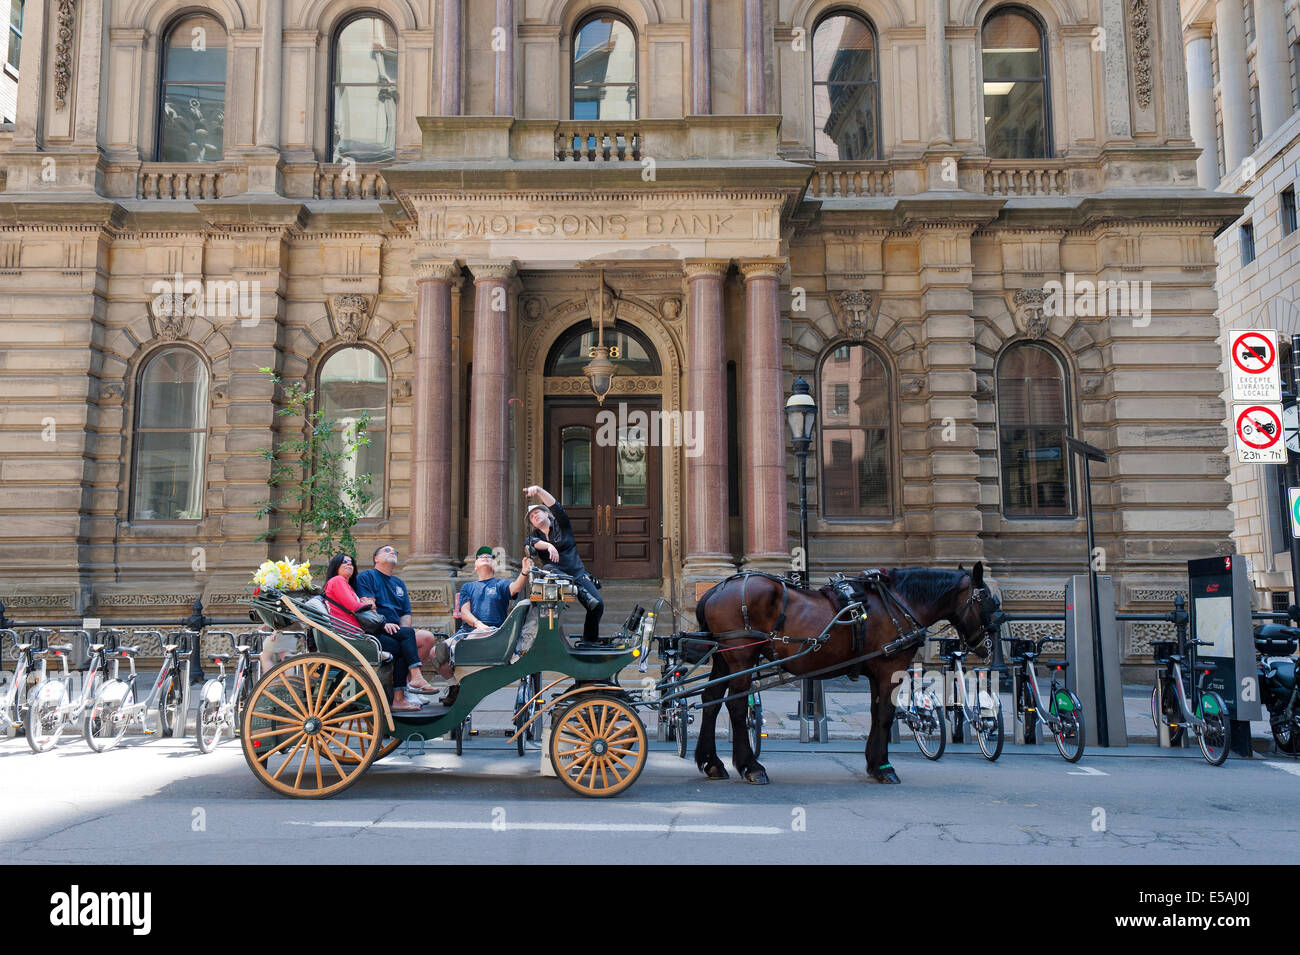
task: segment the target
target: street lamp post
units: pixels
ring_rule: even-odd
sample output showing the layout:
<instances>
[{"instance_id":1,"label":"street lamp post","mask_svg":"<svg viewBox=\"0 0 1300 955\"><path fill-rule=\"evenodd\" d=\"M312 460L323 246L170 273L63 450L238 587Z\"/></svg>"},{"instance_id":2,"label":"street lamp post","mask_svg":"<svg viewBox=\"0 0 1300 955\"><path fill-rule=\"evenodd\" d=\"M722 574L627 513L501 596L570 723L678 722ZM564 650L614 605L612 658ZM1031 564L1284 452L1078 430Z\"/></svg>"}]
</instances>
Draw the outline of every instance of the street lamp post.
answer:
<instances>
[{"instance_id":1,"label":"street lamp post","mask_svg":"<svg viewBox=\"0 0 1300 955\"><path fill-rule=\"evenodd\" d=\"M800 503L800 556L798 576L801 585L807 586L809 581L808 562L808 526L806 461L812 440L817 408L806 381L801 377L794 382L793 391L785 405L785 412L792 435L795 454L798 460Z\"/></svg>"}]
</instances>

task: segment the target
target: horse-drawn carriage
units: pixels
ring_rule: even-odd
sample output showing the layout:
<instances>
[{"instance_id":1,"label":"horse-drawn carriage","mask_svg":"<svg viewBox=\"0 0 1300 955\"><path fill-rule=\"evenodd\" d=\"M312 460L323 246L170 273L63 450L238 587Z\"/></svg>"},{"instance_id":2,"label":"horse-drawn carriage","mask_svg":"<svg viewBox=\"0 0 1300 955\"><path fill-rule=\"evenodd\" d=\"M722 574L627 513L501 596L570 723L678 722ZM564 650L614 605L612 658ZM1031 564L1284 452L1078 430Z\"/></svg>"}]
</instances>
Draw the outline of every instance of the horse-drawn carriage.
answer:
<instances>
[{"instance_id":1,"label":"horse-drawn carriage","mask_svg":"<svg viewBox=\"0 0 1300 955\"><path fill-rule=\"evenodd\" d=\"M647 615L639 606L609 645L585 645L565 636L559 622L564 605L577 599L573 579L551 569L533 568L528 592L491 636L459 642L454 655L461 691L451 705L410 712L392 711L392 662L376 640L285 594L264 587L253 599L254 610L274 629L305 626L312 637L308 652L283 661L264 673L244 708L241 721L243 752L255 775L279 794L307 798L328 797L352 785L372 763L404 743L458 733L470 711L491 693L519 680L530 689L518 697L515 742L548 720L547 753L557 775L570 790L587 797L615 796L627 789L643 771L648 755L647 733L637 708L655 707L685 738L686 710L703 709L704 720L694 758L707 779L728 777L714 749L714 722L724 703L733 725L733 763L748 782L768 781L749 734L755 686L863 672L871 678L873 721L867 745L868 774L879 782L899 781L887 758L887 741L894 714L892 674L906 668L934 622L947 619L969 647L986 650L997 625L998 600L984 584L979 564L973 570L872 572L812 590L786 578L745 572L718 583L695 607L699 630L686 631L675 608L671 636L655 637L656 615L664 599ZM655 638L665 658L664 674L650 692L622 688L618 672L647 654ZM546 687L537 686L533 674L560 674ZM689 643L701 651L684 653Z\"/></svg>"}]
</instances>

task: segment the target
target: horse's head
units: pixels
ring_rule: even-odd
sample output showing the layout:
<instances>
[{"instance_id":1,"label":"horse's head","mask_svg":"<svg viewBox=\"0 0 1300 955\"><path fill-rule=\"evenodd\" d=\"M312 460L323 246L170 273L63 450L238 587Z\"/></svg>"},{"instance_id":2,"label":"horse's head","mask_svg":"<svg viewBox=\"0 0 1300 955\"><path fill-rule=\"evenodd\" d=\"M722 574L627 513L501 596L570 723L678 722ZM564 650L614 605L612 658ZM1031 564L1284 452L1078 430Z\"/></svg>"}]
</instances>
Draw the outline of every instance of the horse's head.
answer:
<instances>
[{"instance_id":1,"label":"horse's head","mask_svg":"<svg viewBox=\"0 0 1300 955\"><path fill-rule=\"evenodd\" d=\"M962 583L956 596L956 610L946 618L956 629L968 649L972 650L981 658L987 658L991 652L993 639L996 639L1001 619L1000 599L995 590L996 584L991 580L984 579L982 562L977 562Z\"/></svg>"}]
</instances>

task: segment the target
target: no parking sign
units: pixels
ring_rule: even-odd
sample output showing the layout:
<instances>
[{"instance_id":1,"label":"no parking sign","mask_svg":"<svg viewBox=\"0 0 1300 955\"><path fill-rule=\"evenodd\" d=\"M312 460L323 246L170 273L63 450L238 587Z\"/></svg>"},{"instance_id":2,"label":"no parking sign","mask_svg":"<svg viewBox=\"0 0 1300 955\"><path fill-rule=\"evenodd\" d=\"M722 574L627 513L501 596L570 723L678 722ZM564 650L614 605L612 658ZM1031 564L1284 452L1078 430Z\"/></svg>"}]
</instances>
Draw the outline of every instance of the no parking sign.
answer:
<instances>
[{"instance_id":1,"label":"no parking sign","mask_svg":"<svg viewBox=\"0 0 1300 955\"><path fill-rule=\"evenodd\" d=\"M1232 400L1237 401L1268 402L1272 403L1281 402L1280 364L1278 358L1277 332L1272 329L1236 330L1229 332Z\"/></svg>"},{"instance_id":2,"label":"no parking sign","mask_svg":"<svg viewBox=\"0 0 1300 955\"><path fill-rule=\"evenodd\" d=\"M1233 415L1238 461L1244 463L1286 463L1287 453L1283 439L1282 408L1280 404L1233 405Z\"/></svg>"}]
</instances>

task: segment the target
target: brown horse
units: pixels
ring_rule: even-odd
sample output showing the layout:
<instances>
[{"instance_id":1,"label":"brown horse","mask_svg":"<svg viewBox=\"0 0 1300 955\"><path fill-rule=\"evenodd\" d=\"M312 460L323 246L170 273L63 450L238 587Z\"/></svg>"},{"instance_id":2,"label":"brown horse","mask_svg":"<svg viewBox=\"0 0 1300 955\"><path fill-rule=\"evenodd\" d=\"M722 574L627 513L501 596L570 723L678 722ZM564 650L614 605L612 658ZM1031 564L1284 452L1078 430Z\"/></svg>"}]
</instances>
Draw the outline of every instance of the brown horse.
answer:
<instances>
[{"instance_id":1,"label":"brown horse","mask_svg":"<svg viewBox=\"0 0 1300 955\"><path fill-rule=\"evenodd\" d=\"M969 649L986 658L999 621L999 600L984 580L982 562L970 570L894 569L867 573L844 580L840 588L802 589L784 579L756 573L740 574L720 582L703 595L695 610L700 627L719 643L710 679L719 680L757 665L760 660L781 661L781 668L791 675L824 679L862 671L870 678L872 719L865 751L868 775L881 784L901 781L888 761L887 745L895 711L892 693L899 672L906 671L929 626L942 619L951 623ZM753 676L743 675L705 690L699 738L695 753L696 764L709 780L729 778L715 748L715 726L724 695L732 725L733 765L748 783L768 783L764 767L756 760L745 731L745 695ZM857 636L848 622L833 626L821 648L792 660L806 645L805 640L818 636L851 597L866 607L867 619Z\"/></svg>"}]
</instances>

